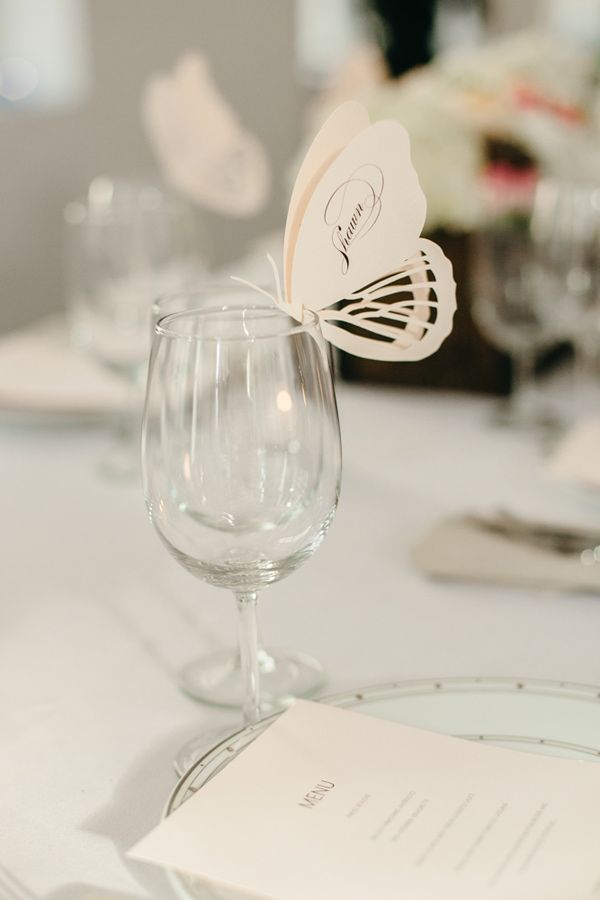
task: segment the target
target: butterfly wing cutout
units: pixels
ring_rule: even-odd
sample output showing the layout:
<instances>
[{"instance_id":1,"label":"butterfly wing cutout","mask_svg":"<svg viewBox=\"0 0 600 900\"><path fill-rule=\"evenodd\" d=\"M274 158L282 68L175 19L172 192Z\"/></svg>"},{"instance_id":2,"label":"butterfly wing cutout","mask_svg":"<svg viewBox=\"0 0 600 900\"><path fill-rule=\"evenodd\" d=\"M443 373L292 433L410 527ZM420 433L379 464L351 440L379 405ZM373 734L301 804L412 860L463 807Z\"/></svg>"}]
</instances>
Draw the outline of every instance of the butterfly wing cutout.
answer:
<instances>
[{"instance_id":1,"label":"butterfly wing cutout","mask_svg":"<svg viewBox=\"0 0 600 900\"><path fill-rule=\"evenodd\" d=\"M416 253L387 275L352 292L350 296L318 311L324 337L341 350L367 359L387 361L417 361L427 357L436 351L452 329L453 316L456 309L455 286L451 264L438 245L421 237Z\"/></svg>"},{"instance_id":2,"label":"butterfly wing cutout","mask_svg":"<svg viewBox=\"0 0 600 900\"><path fill-rule=\"evenodd\" d=\"M306 201L292 255L289 290L280 305L301 319L303 306L319 313L324 336L337 347L357 356L381 360L421 360L435 351L451 330L456 303L451 264L436 244L420 237L425 220L426 202L410 158L410 145L407 131L396 121L380 121L363 130L331 161Z\"/></svg>"},{"instance_id":3,"label":"butterfly wing cutout","mask_svg":"<svg viewBox=\"0 0 600 900\"><path fill-rule=\"evenodd\" d=\"M284 290L274 262L276 296L266 293L284 310L301 321L305 307L318 313L325 338L340 349L363 358L392 361L418 361L436 351L451 330L456 304L456 288L450 263L437 244L420 237L425 219L426 202L411 162L408 134L398 122L384 121L365 128L366 112L359 104L350 103L337 110L316 137L299 172L289 209L284 245Z\"/></svg>"}]
</instances>

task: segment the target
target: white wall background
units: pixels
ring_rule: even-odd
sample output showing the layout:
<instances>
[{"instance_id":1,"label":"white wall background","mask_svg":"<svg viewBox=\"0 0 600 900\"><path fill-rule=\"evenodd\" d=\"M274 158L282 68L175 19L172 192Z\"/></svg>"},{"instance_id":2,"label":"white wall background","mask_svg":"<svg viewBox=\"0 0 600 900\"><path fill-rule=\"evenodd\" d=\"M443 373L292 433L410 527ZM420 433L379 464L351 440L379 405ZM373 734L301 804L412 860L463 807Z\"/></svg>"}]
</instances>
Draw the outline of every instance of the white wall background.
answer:
<instances>
[{"instance_id":1,"label":"white wall background","mask_svg":"<svg viewBox=\"0 0 600 900\"><path fill-rule=\"evenodd\" d=\"M249 127L263 140L271 155L276 177L274 196L267 210L257 219L243 223L210 216L211 241L220 259L238 255L250 238L281 223L284 214L286 190L282 188L282 174L300 139L302 95L294 80L294 0L74 0L87 9L89 22L90 80L88 100L64 110L10 110L0 105L0 332L17 326L64 305L61 212L66 202L82 193L91 179L97 174L125 175L153 169L154 163L141 128L138 111L141 88L151 72L168 67L185 50L203 49L210 58L219 85ZM18 5L25 0L0 0L0 14L10 2ZM50 5L56 0L39 0Z\"/></svg>"}]
</instances>

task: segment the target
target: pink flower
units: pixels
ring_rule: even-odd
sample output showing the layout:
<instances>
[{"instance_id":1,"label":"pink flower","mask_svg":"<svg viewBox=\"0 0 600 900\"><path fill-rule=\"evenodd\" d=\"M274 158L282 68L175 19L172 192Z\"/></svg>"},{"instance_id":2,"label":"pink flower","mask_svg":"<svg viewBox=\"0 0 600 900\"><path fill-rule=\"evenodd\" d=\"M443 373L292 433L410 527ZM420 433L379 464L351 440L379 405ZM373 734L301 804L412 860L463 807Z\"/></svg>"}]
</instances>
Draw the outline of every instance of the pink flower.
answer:
<instances>
[{"instance_id":1,"label":"pink flower","mask_svg":"<svg viewBox=\"0 0 600 900\"><path fill-rule=\"evenodd\" d=\"M497 217L512 213L528 213L531 209L535 190L539 176L537 170L534 166L524 167L515 167L504 161L496 161L488 165L483 172L483 189L487 207L492 216Z\"/></svg>"}]
</instances>

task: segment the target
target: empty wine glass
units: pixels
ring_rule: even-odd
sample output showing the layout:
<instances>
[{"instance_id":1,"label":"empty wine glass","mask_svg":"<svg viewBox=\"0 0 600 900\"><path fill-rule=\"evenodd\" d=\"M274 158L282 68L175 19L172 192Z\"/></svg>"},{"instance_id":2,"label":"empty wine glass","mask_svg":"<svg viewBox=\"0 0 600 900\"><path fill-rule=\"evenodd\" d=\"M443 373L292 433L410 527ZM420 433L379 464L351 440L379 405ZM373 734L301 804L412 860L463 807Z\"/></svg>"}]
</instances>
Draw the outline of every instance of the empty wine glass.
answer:
<instances>
[{"instance_id":1,"label":"empty wine glass","mask_svg":"<svg viewBox=\"0 0 600 900\"><path fill-rule=\"evenodd\" d=\"M65 209L69 295L68 313L74 343L110 370L127 381L130 398L129 407L118 417L114 446L104 461L104 471L112 477L127 476L139 469L139 427L143 402L143 387L150 345L149 330L152 302L157 294L183 287L204 268L198 253L198 238L196 224L187 205L179 198L150 182L129 179L115 180L103 177L92 180L85 200L69 203Z\"/></svg>"},{"instance_id":2,"label":"empty wine glass","mask_svg":"<svg viewBox=\"0 0 600 900\"><path fill-rule=\"evenodd\" d=\"M306 653L296 650L276 648L265 648L259 640L258 659L261 687L261 705L265 714L285 705L295 697L313 695L324 685L324 669L318 661ZM220 650L190 661L179 671L179 682L183 690L195 699L217 705L240 708L244 695L243 675L239 650ZM206 309L212 303L223 307L247 305L253 299L251 291L229 279L206 282L203 287L192 291L183 291L158 298L152 305L153 330L158 322L167 315L178 312Z\"/></svg>"},{"instance_id":3,"label":"empty wine glass","mask_svg":"<svg viewBox=\"0 0 600 900\"><path fill-rule=\"evenodd\" d=\"M540 314L558 340L570 341L574 350L573 385L575 401L569 405L576 415L581 413L592 368L597 362L600 345L600 186L547 178L540 181L536 191L531 228L536 255L537 300Z\"/></svg>"},{"instance_id":4,"label":"empty wine glass","mask_svg":"<svg viewBox=\"0 0 600 900\"><path fill-rule=\"evenodd\" d=\"M485 338L496 347L510 355L512 366L512 383L510 397L499 414L498 421L517 426L525 426L545 424L545 417L540 412L535 382L535 364L538 353L552 344L552 336L539 312L536 300L536 287L532 247L526 223L500 223L482 232L476 239L473 270L473 282L474 292L472 308L473 319Z\"/></svg>"},{"instance_id":5,"label":"empty wine glass","mask_svg":"<svg viewBox=\"0 0 600 900\"><path fill-rule=\"evenodd\" d=\"M150 518L164 545L179 563L199 579L233 591L239 612L240 655L245 687L243 710L246 723L255 723L260 715L260 697L256 611L258 591L290 574L316 551L327 531L337 508L341 470L340 433L328 351L315 315L309 311L301 325L272 305L196 310L168 315L158 322L150 362L143 429L143 467L145 496ZM177 771L184 771L207 747L202 737L185 746L176 761Z\"/></svg>"}]
</instances>

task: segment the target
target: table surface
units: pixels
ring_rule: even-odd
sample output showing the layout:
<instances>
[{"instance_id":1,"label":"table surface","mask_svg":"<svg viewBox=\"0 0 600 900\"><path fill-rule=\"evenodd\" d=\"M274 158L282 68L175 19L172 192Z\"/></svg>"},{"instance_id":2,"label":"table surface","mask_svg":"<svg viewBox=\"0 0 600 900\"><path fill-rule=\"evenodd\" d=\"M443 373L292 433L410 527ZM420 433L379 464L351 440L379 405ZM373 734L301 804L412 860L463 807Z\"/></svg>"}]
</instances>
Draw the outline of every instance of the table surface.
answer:
<instances>
[{"instance_id":1,"label":"table surface","mask_svg":"<svg viewBox=\"0 0 600 900\"><path fill-rule=\"evenodd\" d=\"M5 501L0 642L0 782L0 898L66 900L172 898L161 871L125 859L124 852L157 822L175 781L172 764L173 751L196 732L238 722L237 714L192 702L177 689L177 670L191 658L233 645L236 629L234 601L227 594L193 579L170 558L148 524L139 484L112 484L98 475L98 462L107 439L104 430L87 427L1 427L0 460ZM298 647L320 658L328 671L327 693L395 680L463 675L502 675L600 683L600 597L429 581L412 569L408 552L415 539L442 515L466 510L491 511L500 506L526 515L598 525L600 507L551 483L543 471L541 448L531 437L490 426L491 401L480 398L341 385L338 392L344 451L342 499L336 519L319 553L291 577L266 591L261 599L261 631L266 645Z\"/></svg>"}]
</instances>

